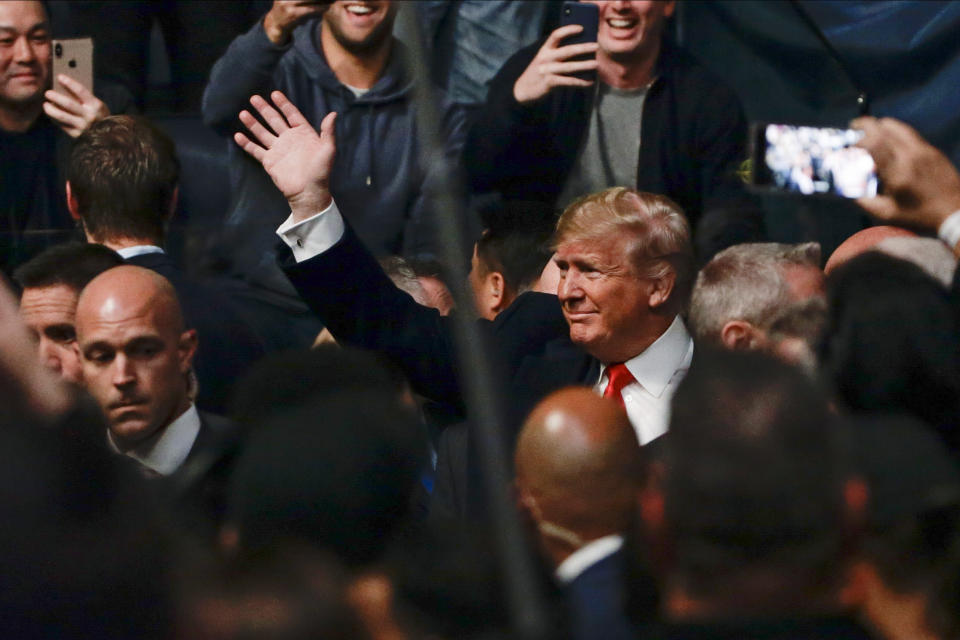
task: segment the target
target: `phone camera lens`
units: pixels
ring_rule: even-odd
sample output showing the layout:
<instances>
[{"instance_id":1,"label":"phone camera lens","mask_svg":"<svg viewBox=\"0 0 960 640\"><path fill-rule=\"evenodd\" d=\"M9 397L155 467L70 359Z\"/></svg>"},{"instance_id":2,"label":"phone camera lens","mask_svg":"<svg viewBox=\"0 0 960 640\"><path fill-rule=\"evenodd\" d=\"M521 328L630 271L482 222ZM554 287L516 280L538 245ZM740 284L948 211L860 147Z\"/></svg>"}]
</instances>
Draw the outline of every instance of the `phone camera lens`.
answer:
<instances>
[{"instance_id":1,"label":"phone camera lens","mask_svg":"<svg viewBox=\"0 0 960 640\"><path fill-rule=\"evenodd\" d=\"M55 54L57 57L61 57L63 52L62 51L62 45L58 43L57 43L55 47Z\"/></svg>"},{"instance_id":2,"label":"phone camera lens","mask_svg":"<svg viewBox=\"0 0 960 640\"><path fill-rule=\"evenodd\" d=\"M71 68L76 68L76 62L75 60L71 60L68 62L68 66Z\"/></svg>"}]
</instances>

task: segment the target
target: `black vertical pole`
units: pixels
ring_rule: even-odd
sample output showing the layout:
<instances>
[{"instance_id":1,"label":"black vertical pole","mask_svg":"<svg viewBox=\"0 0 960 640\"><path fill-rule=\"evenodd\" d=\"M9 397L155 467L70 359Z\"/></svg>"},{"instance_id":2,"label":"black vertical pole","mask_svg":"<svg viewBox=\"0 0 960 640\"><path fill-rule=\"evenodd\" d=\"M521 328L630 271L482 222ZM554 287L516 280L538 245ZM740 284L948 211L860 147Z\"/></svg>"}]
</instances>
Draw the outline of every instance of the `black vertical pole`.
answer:
<instances>
[{"instance_id":1,"label":"black vertical pole","mask_svg":"<svg viewBox=\"0 0 960 640\"><path fill-rule=\"evenodd\" d=\"M484 346L484 338L470 314L462 311L453 314L453 326L461 370L461 386L471 425L477 432L478 455L489 505L489 511L515 637L527 640L545 640L548 636L546 607L535 576L534 563L527 553L520 522L509 494L510 479L501 432L503 422L502 400L493 387L489 352ZM421 160L426 171L437 178L437 192L433 204L437 236L440 240L441 257L450 271L449 286L457 307L462 310L469 309L472 302L466 289L466 275L463 251L466 246L464 223L466 219L464 201L454 183L452 171L445 157L438 124L441 120L432 86L419 26L413 8L401 6L398 18L402 31L410 35L408 45L411 51L411 71L415 80L414 102Z\"/></svg>"}]
</instances>

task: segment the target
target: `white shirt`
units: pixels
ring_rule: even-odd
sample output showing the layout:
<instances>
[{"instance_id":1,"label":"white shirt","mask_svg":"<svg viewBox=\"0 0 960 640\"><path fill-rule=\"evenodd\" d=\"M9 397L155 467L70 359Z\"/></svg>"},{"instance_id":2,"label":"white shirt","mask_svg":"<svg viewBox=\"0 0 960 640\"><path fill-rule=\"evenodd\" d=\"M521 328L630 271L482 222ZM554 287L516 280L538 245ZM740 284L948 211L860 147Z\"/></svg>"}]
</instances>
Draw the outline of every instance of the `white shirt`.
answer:
<instances>
[{"instance_id":1,"label":"white shirt","mask_svg":"<svg viewBox=\"0 0 960 640\"><path fill-rule=\"evenodd\" d=\"M560 583L565 585L570 583L590 567L619 550L623 544L623 536L613 534L589 542L578 549L565 559L555 570L555 576Z\"/></svg>"},{"instance_id":2,"label":"white shirt","mask_svg":"<svg viewBox=\"0 0 960 640\"><path fill-rule=\"evenodd\" d=\"M161 429L149 438L132 449L124 453L158 474L164 476L172 475L183 463L194 445L201 426L200 418L195 405L191 403L188 409L165 428ZM114 451L120 452L108 430L108 443Z\"/></svg>"},{"instance_id":3,"label":"white shirt","mask_svg":"<svg viewBox=\"0 0 960 640\"><path fill-rule=\"evenodd\" d=\"M345 225L342 217L335 203L331 199L331 204L325 209L311 217L298 223L293 223L293 213L278 227L276 233L291 249L295 260L299 263L322 253L333 247L342 237L345 231Z\"/></svg>"},{"instance_id":4,"label":"white shirt","mask_svg":"<svg viewBox=\"0 0 960 640\"><path fill-rule=\"evenodd\" d=\"M153 245L138 245L119 249L116 252L125 260L140 255L158 253L164 253L164 251L161 247Z\"/></svg>"},{"instance_id":5,"label":"white shirt","mask_svg":"<svg viewBox=\"0 0 960 640\"><path fill-rule=\"evenodd\" d=\"M643 352L624 363L636 381L625 386L621 392L628 417L636 432L641 446L666 433L670 417L670 403L677 386L689 368L693 353L693 342L682 320L677 316L665 332ZM594 388L596 392L602 394L609 382L605 365Z\"/></svg>"}]
</instances>

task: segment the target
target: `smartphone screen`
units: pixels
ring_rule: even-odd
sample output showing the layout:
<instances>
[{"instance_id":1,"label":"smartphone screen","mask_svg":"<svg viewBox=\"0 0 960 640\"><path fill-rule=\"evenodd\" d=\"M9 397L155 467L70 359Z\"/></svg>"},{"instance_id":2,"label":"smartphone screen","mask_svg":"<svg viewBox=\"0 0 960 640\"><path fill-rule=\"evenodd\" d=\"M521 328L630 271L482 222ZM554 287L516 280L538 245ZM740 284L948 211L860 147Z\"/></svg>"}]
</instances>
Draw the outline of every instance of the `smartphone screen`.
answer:
<instances>
[{"instance_id":1,"label":"smartphone screen","mask_svg":"<svg viewBox=\"0 0 960 640\"><path fill-rule=\"evenodd\" d=\"M54 90L71 95L56 79L58 74L63 74L77 81L93 93L93 40L89 38L53 40L52 44L53 48L53 58Z\"/></svg>"},{"instance_id":2,"label":"smartphone screen","mask_svg":"<svg viewBox=\"0 0 960 640\"><path fill-rule=\"evenodd\" d=\"M862 138L863 132L850 129L781 124L755 124L752 133L752 182L755 187L765 190L806 195L822 195L849 198L872 197L878 193L878 182L872 157L866 150L853 146Z\"/></svg>"}]
</instances>

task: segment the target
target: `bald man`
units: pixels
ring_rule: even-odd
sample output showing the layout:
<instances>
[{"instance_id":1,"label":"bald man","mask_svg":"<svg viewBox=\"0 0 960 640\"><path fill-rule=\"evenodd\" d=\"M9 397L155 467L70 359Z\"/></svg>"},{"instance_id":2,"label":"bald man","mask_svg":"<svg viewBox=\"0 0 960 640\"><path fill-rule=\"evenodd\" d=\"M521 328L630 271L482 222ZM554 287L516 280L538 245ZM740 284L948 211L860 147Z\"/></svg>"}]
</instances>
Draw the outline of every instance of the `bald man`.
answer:
<instances>
[{"instance_id":1,"label":"bald man","mask_svg":"<svg viewBox=\"0 0 960 640\"><path fill-rule=\"evenodd\" d=\"M573 638L633 638L629 623L623 611L622 578L622 535L627 529L634 513L644 474L644 460L636 434L622 408L584 387L563 389L547 397L530 414L519 436L515 452L515 483L520 507L536 527L539 547L555 569L555 577L565 593L574 625Z\"/></svg>"},{"instance_id":2,"label":"bald man","mask_svg":"<svg viewBox=\"0 0 960 640\"><path fill-rule=\"evenodd\" d=\"M185 327L180 306L172 286L164 277L149 269L125 265L113 268L96 277L84 288L77 303L76 326L84 383L105 414L109 427L108 440L113 448L136 460L155 475L170 476L184 468L193 459L196 466L207 467L210 452L219 451L230 426L221 419L198 412L191 399L189 377L198 342L196 331Z\"/></svg>"}]
</instances>

